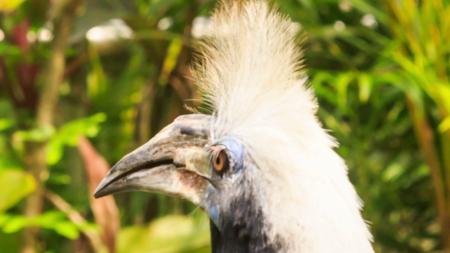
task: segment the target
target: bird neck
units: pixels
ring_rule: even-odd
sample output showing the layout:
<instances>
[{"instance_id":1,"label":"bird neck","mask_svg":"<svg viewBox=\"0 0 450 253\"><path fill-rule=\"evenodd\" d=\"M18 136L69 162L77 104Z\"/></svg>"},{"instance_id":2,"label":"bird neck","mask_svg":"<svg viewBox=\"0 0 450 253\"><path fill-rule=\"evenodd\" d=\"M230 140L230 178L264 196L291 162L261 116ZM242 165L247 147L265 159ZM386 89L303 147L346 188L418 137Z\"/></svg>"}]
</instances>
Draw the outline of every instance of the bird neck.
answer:
<instances>
[{"instance_id":1,"label":"bird neck","mask_svg":"<svg viewBox=\"0 0 450 253\"><path fill-rule=\"evenodd\" d=\"M220 230L213 221L210 222L212 253L252 253L254 252L269 253L286 252L282 249L282 240L278 238L269 240L267 224L261 206L251 192L248 192L229 202L229 208L221 216Z\"/></svg>"}]
</instances>

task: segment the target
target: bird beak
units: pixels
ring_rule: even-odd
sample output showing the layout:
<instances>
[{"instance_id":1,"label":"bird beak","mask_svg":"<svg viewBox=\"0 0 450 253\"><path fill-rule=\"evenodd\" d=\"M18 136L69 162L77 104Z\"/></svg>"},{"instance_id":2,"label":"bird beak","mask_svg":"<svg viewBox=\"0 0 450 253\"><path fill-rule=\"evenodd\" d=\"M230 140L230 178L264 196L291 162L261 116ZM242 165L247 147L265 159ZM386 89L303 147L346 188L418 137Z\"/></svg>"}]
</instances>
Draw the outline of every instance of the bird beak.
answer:
<instances>
[{"instance_id":1,"label":"bird beak","mask_svg":"<svg viewBox=\"0 0 450 253\"><path fill-rule=\"evenodd\" d=\"M209 136L209 127L210 117L206 115L196 114L179 116L175 121L166 127L145 144L128 154L113 166L107 175L98 186L94 195L97 198L114 193L128 191L139 191L158 192L181 197L189 200L195 204L200 204L204 195L208 183L209 161L209 154L205 148L208 142Z\"/></svg>"}]
</instances>

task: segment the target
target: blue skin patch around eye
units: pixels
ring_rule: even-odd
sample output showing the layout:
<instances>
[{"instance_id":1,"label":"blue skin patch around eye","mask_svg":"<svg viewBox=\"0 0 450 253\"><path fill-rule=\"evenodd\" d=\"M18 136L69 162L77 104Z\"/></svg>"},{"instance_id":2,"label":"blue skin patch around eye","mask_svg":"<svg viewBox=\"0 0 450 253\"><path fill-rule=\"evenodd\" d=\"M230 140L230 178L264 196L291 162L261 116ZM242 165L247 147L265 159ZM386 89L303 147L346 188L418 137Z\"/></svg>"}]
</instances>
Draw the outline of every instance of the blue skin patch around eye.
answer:
<instances>
[{"instance_id":1,"label":"blue skin patch around eye","mask_svg":"<svg viewBox=\"0 0 450 253\"><path fill-rule=\"evenodd\" d=\"M244 165L244 146L234 138L230 137L225 137L227 138L222 139L213 145L221 145L225 146L229 157L232 161L233 170L236 172L240 172ZM221 224L220 217L221 219L219 204L217 203L218 199L214 198L211 198L206 208L210 218L217 228L221 231ZM208 187L208 194L217 196L217 189L211 186Z\"/></svg>"},{"instance_id":2,"label":"blue skin patch around eye","mask_svg":"<svg viewBox=\"0 0 450 253\"><path fill-rule=\"evenodd\" d=\"M233 163L234 168L232 168L236 171L240 171L243 167L244 155L244 146L235 139L231 137L227 137L223 139L222 139L217 143L223 145L224 145L229 153L231 159L233 160L234 164Z\"/></svg>"}]
</instances>

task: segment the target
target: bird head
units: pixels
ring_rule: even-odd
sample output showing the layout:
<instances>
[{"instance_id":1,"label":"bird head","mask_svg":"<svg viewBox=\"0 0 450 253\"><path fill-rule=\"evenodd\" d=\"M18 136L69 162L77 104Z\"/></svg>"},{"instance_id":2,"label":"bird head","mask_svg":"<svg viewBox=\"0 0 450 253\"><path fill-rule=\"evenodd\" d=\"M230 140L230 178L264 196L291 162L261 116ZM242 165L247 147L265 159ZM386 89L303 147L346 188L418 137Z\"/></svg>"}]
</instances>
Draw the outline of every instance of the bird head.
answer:
<instances>
[{"instance_id":1,"label":"bird head","mask_svg":"<svg viewBox=\"0 0 450 253\"><path fill-rule=\"evenodd\" d=\"M212 116L199 114L181 115L145 144L127 155L113 166L96 190L95 197L101 197L113 193L128 191L140 191L157 192L180 197L186 199L208 211L212 220L220 227L220 210L226 210L225 205L230 202L224 200L228 197L237 196L232 192L239 187L238 182L242 182L245 154L244 146L239 140L231 137L213 141L210 136Z\"/></svg>"},{"instance_id":2,"label":"bird head","mask_svg":"<svg viewBox=\"0 0 450 253\"><path fill-rule=\"evenodd\" d=\"M361 203L347 175L346 165L334 151L335 142L322 127L316 116L317 105L313 94L306 84L307 78L302 66L302 55L297 42L298 25L293 24L288 18L270 8L265 1L250 0L246 1L222 1L211 18L212 25L206 40L199 43L198 62L193 66L192 76L211 111L210 115L196 114L180 116L145 144L127 155L114 166L99 186L94 196L99 197L115 192L135 190L158 192L181 197L189 200L206 211L211 219L213 252L340 252L359 253L373 252L370 242L371 236L360 213Z\"/></svg>"}]
</instances>

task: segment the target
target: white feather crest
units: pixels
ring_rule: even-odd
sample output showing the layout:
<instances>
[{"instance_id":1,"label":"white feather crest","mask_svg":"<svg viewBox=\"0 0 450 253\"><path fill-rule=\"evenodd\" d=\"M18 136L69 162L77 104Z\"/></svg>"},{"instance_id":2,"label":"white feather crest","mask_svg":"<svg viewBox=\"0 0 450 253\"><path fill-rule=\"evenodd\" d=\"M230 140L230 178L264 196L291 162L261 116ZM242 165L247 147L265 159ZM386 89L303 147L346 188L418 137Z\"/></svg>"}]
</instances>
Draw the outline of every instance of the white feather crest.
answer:
<instances>
[{"instance_id":1,"label":"white feather crest","mask_svg":"<svg viewBox=\"0 0 450 253\"><path fill-rule=\"evenodd\" d=\"M287 18L272 10L265 1L224 1L212 16L212 33L209 39L202 45L200 63L194 68L193 76L214 111L215 120L212 129L212 137L217 140L229 135L234 136L243 142L259 168L253 173L259 188L265 214L268 218L270 233L283 236L289 244L289 252L308 252L312 253L333 252L362 253L373 252L370 241L371 237L359 211L361 204L353 187L348 179L346 166L340 157L333 151L334 143L316 119L316 103L314 97L304 83L306 76L301 69L301 52L295 41L297 29Z\"/></svg>"}]
</instances>

